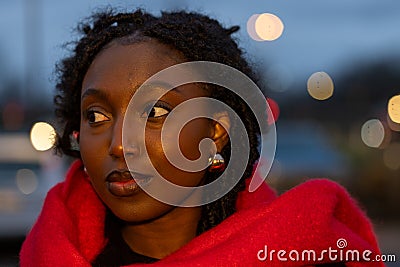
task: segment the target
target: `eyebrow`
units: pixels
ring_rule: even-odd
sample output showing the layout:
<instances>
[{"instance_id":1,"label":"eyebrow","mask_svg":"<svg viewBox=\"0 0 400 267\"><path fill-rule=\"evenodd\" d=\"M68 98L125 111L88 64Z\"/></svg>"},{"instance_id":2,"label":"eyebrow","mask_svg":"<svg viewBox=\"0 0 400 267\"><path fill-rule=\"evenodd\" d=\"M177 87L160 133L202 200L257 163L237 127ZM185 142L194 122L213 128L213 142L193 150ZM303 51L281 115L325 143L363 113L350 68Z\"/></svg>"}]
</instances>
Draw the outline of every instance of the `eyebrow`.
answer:
<instances>
[{"instance_id":1,"label":"eyebrow","mask_svg":"<svg viewBox=\"0 0 400 267\"><path fill-rule=\"evenodd\" d=\"M172 91L178 92L178 93L182 94L182 92L179 88L179 86L173 86L170 84L166 82L162 81L156 81L148 84L149 87L153 88L160 89L167 92Z\"/></svg>"},{"instance_id":2,"label":"eyebrow","mask_svg":"<svg viewBox=\"0 0 400 267\"><path fill-rule=\"evenodd\" d=\"M85 90L81 97L81 101L85 98L90 96L94 96L99 98L103 100L108 100L108 94L103 91L93 88L87 88L89 89Z\"/></svg>"},{"instance_id":3,"label":"eyebrow","mask_svg":"<svg viewBox=\"0 0 400 267\"><path fill-rule=\"evenodd\" d=\"M170 84L166 82L162 81L156 81L148 84L150 87L160 89L165 91L165 93L164 94L169 92L176 93L183 95L184 95L184 89L181 87L192 83L188 82L190 83L181 84L178 86L173 86ZM170 89L165 89L168 88Z\"/></svg>"},{"instance_id":4,"label":"eyebrow","mask_svg":"<svg viewBox=\"0 0 400 267\"><path fill-rule=\"evenodd\" d=\"M86 98L92 96L94 96L100 98L100 99L105 101L109 101L109 95L105 92L101 90L94 88L87 88L83 93L81 97L81 102ZM182 96L183 92L181 86L174 87L169 84L165 82L161 82L157 81L156 83L149 84L150 87L161 89L166 91L165 92L164 94L169 92L181 94ZM171 90L167 90L166 88L172 88ZM138 89L137 87L135 91Z\"/></svg>"}]
</instances>

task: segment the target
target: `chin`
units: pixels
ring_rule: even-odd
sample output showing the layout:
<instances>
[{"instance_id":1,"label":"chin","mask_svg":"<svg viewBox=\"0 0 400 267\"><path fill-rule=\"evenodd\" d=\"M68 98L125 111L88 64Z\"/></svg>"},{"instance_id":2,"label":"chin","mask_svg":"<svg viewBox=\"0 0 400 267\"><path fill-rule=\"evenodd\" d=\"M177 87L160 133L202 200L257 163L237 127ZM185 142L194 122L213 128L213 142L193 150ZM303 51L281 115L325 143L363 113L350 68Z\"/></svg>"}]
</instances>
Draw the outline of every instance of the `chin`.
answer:
<instances>
[{"instance_id":1,"label":"chin","mask_svg":"<svg viewBox=\"0 0 400 267\"><path fill-rule=\"evenodd\" d=\"M146 195L147 200L130 199L129 201L126 199L115 199L111 202L105 203L106 205L116 217L125 222L138 224L153 221L162 217L169 212L174 209L174 207L160 202Z\"/></svg>"}]
</instances>

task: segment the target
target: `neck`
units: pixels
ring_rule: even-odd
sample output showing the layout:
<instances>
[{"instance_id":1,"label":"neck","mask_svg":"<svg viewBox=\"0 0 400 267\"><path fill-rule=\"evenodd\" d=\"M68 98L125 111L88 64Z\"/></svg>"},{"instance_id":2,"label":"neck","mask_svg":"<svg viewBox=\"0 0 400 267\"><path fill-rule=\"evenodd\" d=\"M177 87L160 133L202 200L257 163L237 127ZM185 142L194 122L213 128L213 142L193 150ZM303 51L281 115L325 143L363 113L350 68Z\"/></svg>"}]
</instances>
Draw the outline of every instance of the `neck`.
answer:
<instances>
[{"instance_id":1,"label":"neck","mask_svg":"<svg viewBox=\"0 0 400 267\"><path fill-rule=\"evenodd\" d=\"M189 208L181 207L175 207L166 214L156 219L140 224L128 224L122 228L122 236L132 250L140 254L154 258L161 259L174 252L193 239L196 235L198 222L199 222L201 214L201 207L193 207Z\"/></svg>"}]
</instances>

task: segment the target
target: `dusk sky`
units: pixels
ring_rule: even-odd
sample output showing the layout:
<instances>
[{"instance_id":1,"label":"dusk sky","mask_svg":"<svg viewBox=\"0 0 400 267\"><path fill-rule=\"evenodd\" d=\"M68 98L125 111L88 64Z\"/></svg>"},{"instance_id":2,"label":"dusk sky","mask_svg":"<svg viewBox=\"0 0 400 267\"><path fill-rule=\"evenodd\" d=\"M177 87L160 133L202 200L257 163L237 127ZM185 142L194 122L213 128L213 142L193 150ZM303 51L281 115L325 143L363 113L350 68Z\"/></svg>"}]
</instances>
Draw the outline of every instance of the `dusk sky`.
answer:
<instances>
[{"instance_id":1,"label":"dusk sky","mask_svg":"<svg viewBox=\"0 0 400 267\"><path fill-rule=\"evenodd\" d=\"M54 64L64 56L66 52L61 45L76 38L72 30L80 19L89 15L94 8L110 5L130 10L138 6L156 15L161 11L180 8L205 13L219 20L226 26L237 25L241 26L240 32L236 34L240 45L246 50L251 62L262 65L265 71L283 87L288 86L294 81L306 81L311 74L318 71L325 71L334 78L356 62L368 62L395 55L400 55L400 2L395 0L324 0L300 0L274 1L259 0L211 1L201 0L193 1L177 0L173 1L157 0L125 1L55 0L1 0L0 5L0 82L11 77L23 77L30 70L36 81L43 85L43 89L50 98L52 94L52 83ZM272 13L280 17L285 27L282 36L274 42L258 42L251 39L246 30L246 24L249 17L257 13Z\"/></svg>"}]
</instances>

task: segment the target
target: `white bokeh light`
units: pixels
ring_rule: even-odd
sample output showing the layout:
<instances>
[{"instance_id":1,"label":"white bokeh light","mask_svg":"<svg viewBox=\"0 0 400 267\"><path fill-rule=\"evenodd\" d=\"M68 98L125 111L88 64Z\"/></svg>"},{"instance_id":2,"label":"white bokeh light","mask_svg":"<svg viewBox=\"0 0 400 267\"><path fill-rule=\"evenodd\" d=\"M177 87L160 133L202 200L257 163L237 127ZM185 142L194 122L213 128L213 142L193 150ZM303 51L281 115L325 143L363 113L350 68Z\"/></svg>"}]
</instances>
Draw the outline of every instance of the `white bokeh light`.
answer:
<instances>
[{"instance_id":1,"label":"white bokeh light","mask_svg":"<svg viewBox=\"0 0 400 267\"><path fill-rule=\"evenodd\" d=\"M314 72L309 78L307 82L307 89L310 96L317 100L325 100L329 98L333 95L334 87L333 81L329 75L325 72Z\"/></svg>"},{"instance_id":2,"label":"white bokeh light","mask_svg":"<svg viewBox=\"0 0 400 267\"><path fill-rule=\"evenodd\" d=\"M247 31L249 35L253 40L260 41L264 41L263 39L259 37L256 31L255 26L256 21L260 14L254 14L248 19L247 24Z\"/></svg>"},{"instance_id":3,"label":"white bokeh light","mask_svg":"<svg viewBox=\"0 0 400 267\"><path fill-rule=\"evenodd\" d=\"M269 13L264 13L262 14L255 14L250 17L247 22L247 29L249 36L253 39L257 41L273 41L279 38L282 34L284 29L284 25L281 19L277 16L273 14Z\"/></svg>"},{"instance_id":4,"label":"white bokeh light","mask_svg":"<svg viewBox=\"0 0 400 267\"><path fill-rule=\"evenodd\" d=\"M28 169L20 169L19 171L18 169L15 179L16 179L16 183L18 188L22 193L27 195L32 193L36 190L38 185L38 181L36 175L32 170Z\"/></svg>"},{"instance_id":5,"label":"white bokeh light","mask_svg":"<svg viewBox=\"0 0 400 267\"><path fill-rule=\"evenodd\" d=\"M268 41L273 41L277 39L281 36L283 32L284 26L280 18L273 14L267 13L266 13L259 15L255 23L255 28L258 35L261 39Z\"/></svg>"},{"instance_id":6,"label":"white bokeh light","mask_svg":"<svg viewBox=\"0 0 400 267\"><path fill-rule=\"evenodd\" d=\"M381 121L377 119L371 119L364 123L361 129L361 136L362 140L366 145L370 147L377 148L381 146L385 137L385 129Z\"/></svg>"},{"instance_id":7,"label":"white bokeh light","mask_svg":"<svg viewBox=\"0 0 400 267\"><path fill-rule=\"evenodd\" d=\"M45 122L39 122L34 124L31 130L30 135L30 139L33 146L36 150L41 151L45 151L49 149L54 146L55 138L56 134L54 128L49 124Z\"/></svg>"}]
</instances>

